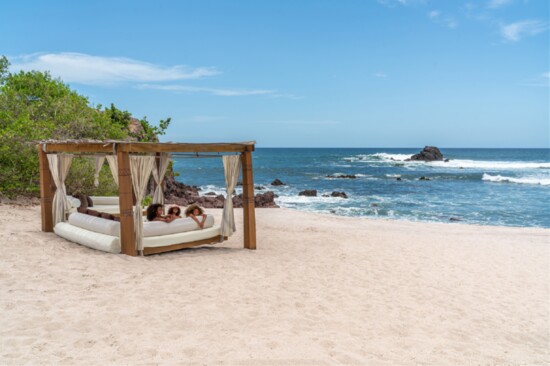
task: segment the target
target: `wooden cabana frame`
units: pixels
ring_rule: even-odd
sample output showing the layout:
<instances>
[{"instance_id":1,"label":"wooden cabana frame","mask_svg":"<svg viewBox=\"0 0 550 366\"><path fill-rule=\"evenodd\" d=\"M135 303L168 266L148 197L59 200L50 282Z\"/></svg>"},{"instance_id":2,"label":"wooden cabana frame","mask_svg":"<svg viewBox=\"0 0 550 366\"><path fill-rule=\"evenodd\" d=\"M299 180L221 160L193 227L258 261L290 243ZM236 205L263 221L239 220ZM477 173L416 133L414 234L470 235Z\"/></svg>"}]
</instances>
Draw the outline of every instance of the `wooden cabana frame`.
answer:
<instances>
[{"instance_id":1,"label":"wooden cabana frame","mask_svg":"<svg viewBox=\"0 0 550 366\"><path fill-rule=\"evenodd\" d=\"M133 213L133 192L130 168L130 153L149 153L153 154L165 152L182 153L240 153L242 170L244 238L244 249L256 249L256 234L252 153L255 149L255 142L227 143L160 143L115 141L101 142L54 141L39 143L38 148L40 167L40 179L42 232L53 232L52 200L56 189L50 171L47 158L47 153L98 153L113 154L117 156L118 168L120 219L120 231L121 253L133 256L137 255L135 243ZM188 247L192 245L181 246Z\"/></svg>"}]
</instances>

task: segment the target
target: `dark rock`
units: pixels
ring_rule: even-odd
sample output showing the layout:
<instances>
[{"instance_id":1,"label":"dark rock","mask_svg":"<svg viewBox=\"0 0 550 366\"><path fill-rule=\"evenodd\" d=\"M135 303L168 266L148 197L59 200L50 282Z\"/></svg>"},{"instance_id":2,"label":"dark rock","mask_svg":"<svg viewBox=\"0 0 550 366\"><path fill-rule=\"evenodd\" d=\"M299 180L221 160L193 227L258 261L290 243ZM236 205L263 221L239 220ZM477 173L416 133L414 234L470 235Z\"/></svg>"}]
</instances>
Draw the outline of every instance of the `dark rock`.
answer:
<instances>
[{"instance_id":1,"label":"dark rock","mask_svg":"<svg viewBox=\"0 0 550 366\"><path fill-rule=\"evenodd\" d=\"M341 192L335 191L331 193L331 197L339 197L347 199L348 197L346 193L345 192Z\"/></svg>"},{"instance_id":2,"label":"dark rock","mask_svg":"<svg viewBox=\"0 0 550 366\"><path fill-rule=\"evenodd\" d=\"M330 195L328 194L323 194L322 197L330 197Z\"/></svg>"},{"instance_id":3,"label":"dark rock","mask_svg":"<svg viewBox=\"0 0 550 366\"><path fill-rule=\"evenodd\" d=\"M347 179L356 179L356 175L350 174L341 174L337 175L327 175L326 177L330 178Z\"/></svg>"},{"instance_id":4,"label":"dark rock","mask_svg":"<svg viewBox=\"0 0 550 366\"><path fill-rule=\"evenodd\" d=\"M403 179L401 177L397 177L396 179L397 181L401 181Z\"/></svg>"},{"instance_id":5,"label":"dark rock","mask_svg":"<svg viewBox=\"0 0 550 366\"><path fill-rule=\"evenodd\" d=\"M379 204L377 203L373 203L372 202L371 207L379 207Z\"/></svg>"},{"instance_id":6,"label":"dark rock","mask_svg":"<svg viewBox=\"0 0 550 366\"><path fill-rule=\"evenodd\" d=\"M254 199L255 207L260 208L278 208L279 206L275 204L274 200L277 196L271 191L260 194L256 194ZM233 204L235 208L239 208L243 206L243 201L242 194L233 197Z\"/></svg>"},{"instance_id":7,"label":"dark rock","mask_svg":"<svg viewBox=\"0 0 550 366\"><path fill-rule=\"evenodd\" d=\"M444 162L448 162L451 160L449 159L444 159Z\"/></svg>"},{"instance_id":8,"label":"dark rock","mask_svg":"<svg viewBox=\"0 0 550 366\"><path fill-rule=\"evenodd\" d=\"M243 185L242 182L240 182L240 181L236 183L236 186L242 186Z\"/></svg>"},{"instance_id":9,"label":"dark rock","mask_svg":"<svg viewBox=\"0 0 550 366\"><path fill-rule=\"evenodd\" d=\"M271 185L276 186L287 185L278 179L275 179L271 184Z\"/></svg>"},{"instance_id":10,"label":"dark rock","mask_svg":"<svg viewBox=\"0 0 550 366\"><path fill-rule=\"evenodd\" d=\"M462 221L460 218L455 217L452 217L448 220L451 221L455 222Z\"/></svg>"},{"instance_id":11,"label":"dark rock","mask_svg":"<svg viewBox=\"0 0 550 366\"><path fill-rule=\"evenodd\" d=\"M299 191L299 196L303 196L316 197L317 195L317 190L305 190L300 192Z\"/></svg>"},{"instance_id":12,"label":"dark rock","mask_svg":"<svg viewBox=\"0 0 550 366\"><path fill-rule=\"evenodd\" d=\"M418 179L422 181L427 181L431 180L431 179L424 176L422 176Z\"/></svg>"},{"instance_id":13,"label":"dark rock","mask_svg":"<svg viewBox=\"0 0 550 366\"><path fill-rule=\"evenodd\" d=\"M207 196L214 196L217 194L214 192L208 192L203 195Z\"/></svg>"},{"instance_id":14,"label":"dark rock","mask_svg":"<svg viewBox=\"0 0 550 366\"><path fill-rule=\"evenodd\" d=\"M255 189L258 190L265 190L266 188L262 186L255 186Z\"/></svg>"},{"instance_id":15,"label":"dark rock","mask_svg":"<svg viewBox=\"0 0 550 366\"><path fill-rule=\"evenodd\" d=\"M439 161L443 160L443 156L439 149L437 147L431 146L427 146L419 153L411 156L411 158L405 160L408 161Z\"/></svg>"}]
</instances>

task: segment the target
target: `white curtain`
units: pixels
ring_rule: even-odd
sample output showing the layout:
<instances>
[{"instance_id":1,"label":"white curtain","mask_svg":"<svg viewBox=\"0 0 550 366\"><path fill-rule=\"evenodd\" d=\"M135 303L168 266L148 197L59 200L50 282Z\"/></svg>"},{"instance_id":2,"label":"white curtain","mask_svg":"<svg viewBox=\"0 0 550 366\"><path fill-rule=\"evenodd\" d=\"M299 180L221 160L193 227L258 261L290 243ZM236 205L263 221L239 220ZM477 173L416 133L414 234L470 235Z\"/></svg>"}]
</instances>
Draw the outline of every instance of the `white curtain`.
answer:
<instances>
[{"instance_id":1,"label":"white curtain","mask_svg":"<svg viewBox=\"0 0 550 366\"><path fill-rule=\"evenodd\" d=\"M69 210L71 206L67 198L66 192L65 181L72 161L73 155L69 154L47 154L50 171L56 187L56 191L53 198L52 207L53 222L54 226L58 223L65 221L65 212Z\"/></svg>"},{"instance_id":2,"label":"white curtain","mask_svg":"<svg viewBox=\"0 0 550 366\"><path fill-rule=\"evenodd\" d=\"M143 250L143 223L141 206L141 202L144 196L145 192L155 161L155 157L148 155L139 155L141 156L130 155L130 165L132 184L136 198L136 203L134 209L134 224L136 243L136 248L139 252Z\"/></svg>"},{"instance_id":3,"label":"white curtain","mask_svg":"<svg viewBox=\"0 0 550 366\"><path fill-rule=\"evenodd\" d=\"M99 186L99 176L100 172L105 160L105 156L95 156L94 159L94 166L95 170L94 177L94 186L97 187Z\"/></svg>"},{"instance_id":4,"label":"white curtain","mask_svg":"<svg viewBox=\"0 0 550 366\"><path fill-rule=\"evenodd\" d=\"M164 205L165 200L163 191L162 187L162 183L168 167L170 160L170 154L166 153L161 153L159 161L160 169L157 165L157 162L155 158L155 163L154 167L152 171L154 180L156 184L156 186L153 198L153 203L159 203Z\"/></svg>"},{"instance_id":5,"label":"white curtain","mask_svg":"<svg viewBox=\"0 0 550 366\"><path fill-rule=\"evenodd\" d=\"M226 189L227 195L225 200L221 225L221 234L220 241L223 241L223 236L231 236L236 230L233 206L232 197L239 175L241 163L240 156L238 155L232 155L228 156L223 156L223 161L226 184Z\"/></svg>"},{"instance_id":6,"label":"white curtain","mask_svg":"<svg viewBox=\"0 0 550 366\"><path fill-rule=\"evenodd\" d=\"M106 158L108 162L112 175L117 186L117 188L119 183L118 180L118 165L117 156L115 155L107 155Z\"/></svg>"}]
</instances>

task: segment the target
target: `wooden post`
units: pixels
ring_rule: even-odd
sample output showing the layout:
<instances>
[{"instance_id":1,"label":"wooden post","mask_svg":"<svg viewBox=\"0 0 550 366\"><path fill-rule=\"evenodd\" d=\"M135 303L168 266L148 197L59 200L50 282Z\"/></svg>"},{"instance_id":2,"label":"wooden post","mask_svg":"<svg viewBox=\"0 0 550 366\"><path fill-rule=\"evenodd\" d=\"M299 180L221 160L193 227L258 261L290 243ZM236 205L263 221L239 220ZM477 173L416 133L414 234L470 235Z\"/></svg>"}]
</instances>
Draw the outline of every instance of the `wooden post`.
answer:
<instances>
[{"instance_id":1,"label":"wooden post","mask_svg":"<svg viewBox=\"0 0 550 366\"><path fill-rule=\"evenodd\" d=\"M47 232L53 232L53 218L52 207L53 197L56 189L54 184L52 184L52 178L46 153L42 150L42 145L38 143L37 147L39 155L40 177L41 206L41 219L42 231Z\"/></svg>"},{"instance_id":2,"label":"wooden post","mask_svg":"<svg viewBox=\"0 0 550 366\"><path fill-rule=\"evenodd\" d=\"M244 231L244 248L251 249L256 249L256 234L255 213L254 190L252 163L252 159L251 152L247 150L241 154L242 172L243 194L243 209Z\"/></svg>"},{"instance_id":3,"label":"wooden post","mask_svg":"<svg viewBox=\"0 0 550 366\"><path fill-rule=\"evenodd\" d=\"M132 256L136 256L135 238L132 203L133 203L133 194L129 154L128 152L117 151L118 170L119 192L120 218L120 231L121 253Z\"/></svg>"}]
</instances>

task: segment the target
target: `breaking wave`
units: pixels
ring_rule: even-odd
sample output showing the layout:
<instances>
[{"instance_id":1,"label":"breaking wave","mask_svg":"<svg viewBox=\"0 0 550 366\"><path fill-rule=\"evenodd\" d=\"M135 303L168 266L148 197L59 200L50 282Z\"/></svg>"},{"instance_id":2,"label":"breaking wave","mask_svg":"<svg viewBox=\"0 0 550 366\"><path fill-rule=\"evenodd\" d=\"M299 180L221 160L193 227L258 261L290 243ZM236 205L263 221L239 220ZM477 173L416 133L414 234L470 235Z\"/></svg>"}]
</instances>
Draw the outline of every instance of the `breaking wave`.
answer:
<instances>
[{"instance_id":1,"label":"breaking wave","mask_svg":"<svg viewBox=\"0 0 550 366\"><path fill-rule=\"evenodd\" d=\"M550 185L550 178L532 177L510 177L498 175L492 175L484 173L481 180L492 182L514 183L519 184L544 185L543 186Z\"/></svg>"}]
</instances>

